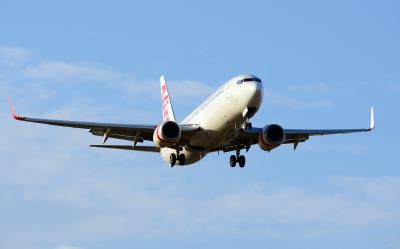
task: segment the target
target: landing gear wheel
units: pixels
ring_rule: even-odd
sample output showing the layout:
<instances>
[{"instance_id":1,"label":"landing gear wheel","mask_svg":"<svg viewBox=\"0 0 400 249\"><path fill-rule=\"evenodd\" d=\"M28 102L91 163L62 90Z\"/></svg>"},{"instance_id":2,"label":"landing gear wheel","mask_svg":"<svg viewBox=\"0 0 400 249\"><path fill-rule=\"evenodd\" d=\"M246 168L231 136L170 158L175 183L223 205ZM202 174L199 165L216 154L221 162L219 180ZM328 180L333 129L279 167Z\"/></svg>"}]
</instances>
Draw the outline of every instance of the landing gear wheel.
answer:
<instances>
[{"instance_id":1,"label":"landing gear wheel","mask_svg":"<svg viewBox=\"0 0 400 249\"><path fill-rule=\"evenodd\" d=\"M236 156L235 155L231 155L230 158L230 165L231 167L235 167L236 165L237 159L236 161Z\"/></svg>"},{"instance_id":2,"label":"landing gear wheel","mask_svg":"<svg viewBox=\"0 0 400 249\"><path fill-rule=\"evenodd\" d=\"M245 165L245 156L241 155L242 156L239 156L237 161L238 161L240 167L243 168Z\"/></svg>"},{"instance_id":3,"label":"landing gear wheel","mask_svg":"<svg viewBox=\"0 0 400 249\"><path fill-rule=\"evenodd\" d=\"M180 165L184 165L185 163L185 155L183 154L179 154L178 158L179 164Z\"/></svg>"},{"instance_id":4,"label":"landing gear wheel","mask_svg":"<svg viewBox=\"0 0 400 249\"><path fill-rule=\"evenodd\" d=\"M177 159L176 155L173 153L171 153L170 156L170 163L171 167L174 167L176 163Z\"/></svg>"}]
</instances>

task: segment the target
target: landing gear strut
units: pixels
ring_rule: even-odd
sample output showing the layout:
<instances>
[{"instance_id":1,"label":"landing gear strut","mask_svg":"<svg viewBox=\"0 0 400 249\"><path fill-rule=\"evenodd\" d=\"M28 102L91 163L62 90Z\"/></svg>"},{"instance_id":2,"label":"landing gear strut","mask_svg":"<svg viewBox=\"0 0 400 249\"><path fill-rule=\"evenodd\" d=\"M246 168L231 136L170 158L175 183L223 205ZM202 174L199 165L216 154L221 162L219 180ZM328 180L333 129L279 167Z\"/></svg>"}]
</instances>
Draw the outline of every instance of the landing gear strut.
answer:
<instances>
[{"instance_id":1,"label":"landing gear strut","mask_svg":"<svg viewBox=\"0 0 400 249\"><path fill-rule=\"evenodd\" d=\"M231 155L230 158L230 165L231 167L235 167L237 162L239 165L239 167L243 168L245 165L245 157L244 155L240 155L240 150L237 150L236 153L236 157L235 155Z\"/></svg>"},{"instance_id":2,"label":"landing gear strut","mask_svg":"<svg viewBox=\"0 0 400 249\"><path fill-rule=\"evenodd\" d=\"M245 130L252 130L252 124L249 119L247 116L246 121L247 122L243 123L242 128Z\"/></svg>"},{"instance_id":3,"label":"landing gear strut","mask_svg":"<svg viewBox=\"0 0 400 249\"><path fill-rule=\"evenodd\" d=\"M247 130L251 130L252 128L252 123L248 121L244 123L244 129Z\"/></svg>"}]
</instances>

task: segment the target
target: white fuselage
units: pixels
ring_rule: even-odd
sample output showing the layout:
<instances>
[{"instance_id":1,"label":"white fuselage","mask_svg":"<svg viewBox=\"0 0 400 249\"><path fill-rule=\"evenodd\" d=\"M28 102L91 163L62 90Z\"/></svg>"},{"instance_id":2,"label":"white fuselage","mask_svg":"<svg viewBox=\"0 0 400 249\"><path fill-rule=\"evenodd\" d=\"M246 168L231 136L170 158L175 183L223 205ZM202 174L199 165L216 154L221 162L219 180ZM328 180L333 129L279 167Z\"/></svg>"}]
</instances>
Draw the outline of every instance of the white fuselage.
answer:
<instances>
[{"instance_id":1,"label":"white fuselage","mask_svg":"<svg viewBox=\"0 0 400 249\"><path fill-rule=\"evenodd\" d=\"M249 117L253 116L260 106L262 101L263 87L261 82L253 81L240 82L242 79L255 77L251 75L240 75L229 80L223 85L207 99L187 117L183 120L182 124L199 124L203 132L198 132L190 138L188 145L180 153L185 154L186 160L186 164L191 164L198 161L209 152L229 145L233 139L237 136L239 130ZM170 154L176 151L169 148L161 148L161 156L168 163Z\"/></svg>"}]
</instances>

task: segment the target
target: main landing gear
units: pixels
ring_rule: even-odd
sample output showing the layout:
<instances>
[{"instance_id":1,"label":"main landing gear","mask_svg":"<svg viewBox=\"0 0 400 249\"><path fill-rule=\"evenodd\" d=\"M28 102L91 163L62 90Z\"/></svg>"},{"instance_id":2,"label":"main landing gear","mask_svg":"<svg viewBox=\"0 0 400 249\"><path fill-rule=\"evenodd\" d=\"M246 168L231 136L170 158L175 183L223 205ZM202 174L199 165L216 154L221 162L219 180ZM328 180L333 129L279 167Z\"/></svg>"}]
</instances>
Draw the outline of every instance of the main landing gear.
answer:
<instances>
[{"instance_id":1,"label":"main landing gear","mask_svg":"<svg viewBox=\"0 0 400 249\"><path fill-rule=\"evenodd\" d=\"M173 167L175 166L177 161L179 162L179 165L184 165L185 163L185 156L184 154L180 154L179 151L178 149L176 155L175 153L171 153L170 156L170 166Z\"/></svg>"},{"instance_id":2,"label":"main landing gear","mask_svg":"<svg viewBox=\"0 0 400 249\"><path fill-rule=\"evenodd\" d=\"M238 146L238 149L236 151L236 157L235 155L231 155L230 157L230 161L229 162L231 167L235 167L237 163L238 163L241 168L245 167L245 157L244 155L240 155L240 149ZM249 118L247 118L245 123L243 123L241 128L244 130L252 130L252 124L249 120ZM249 147L245 150L248 151Z\"/></svg>"},{"instance_id":3,"label":"main landing gear","mask_svg":"<svg viewBox=\"0 0 400 249\"><path fill-rule=\"evenodd\" d=\"M240 155L240 150L237 150L236 153L236 157L235 155L231 155L230 158L230 165L231 167L235 167L237 162L242 169L245 165L245 157L244 155Z\"/></svg>"}]
</instances>

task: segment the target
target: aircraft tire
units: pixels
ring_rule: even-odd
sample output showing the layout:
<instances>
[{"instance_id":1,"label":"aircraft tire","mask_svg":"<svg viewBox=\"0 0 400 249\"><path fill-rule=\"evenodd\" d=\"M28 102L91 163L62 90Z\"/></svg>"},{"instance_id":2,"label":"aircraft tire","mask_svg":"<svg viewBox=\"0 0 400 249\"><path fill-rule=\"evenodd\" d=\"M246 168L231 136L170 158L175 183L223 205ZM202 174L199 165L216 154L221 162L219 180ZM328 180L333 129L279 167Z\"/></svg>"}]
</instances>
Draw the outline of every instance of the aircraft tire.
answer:
<instances>
[{"instance_id":1,"label":"aircraft tire","mask_svg":"<svg viewBox=\"0 0 400 249\"><path fill-rule=\"evenodd\" d=\"M245 167L245 156L241 155L240 157L239 155L237 162L238 160L239 165L241 168Z\"/></svg>"},{"instance_id":2,"label":"aircraft tire","mask_svg":"<svg viewBox=\"0 0 400 249\"><path fill-rule=\"evenodd\" d=\"M186 161L185 156L184 154L179 154L178 158L179 164L180 165L184 165L185 163L185 159Z\"/></svg>"},{"instance_id":3,"label":"aircraft tire","mask_svg":"<svg viewBox=\"0 0 400 249\"><path fill-rule=\"evenodd\" d=\"M230 165L231 167L235 167L237 162L236 156L235 155L231 155L230 158Z\"/></svg>"},{"instance_id":4,"label":"aircraft tire","mask_svg":"<svg viewBox=\"0 0 400 249\"><path fill-rule=\"evenodd\" d=\"M174 167L176 163L177 159L176 155L173 153L171 153L170 156L170 163L171 167Z\"/></svg>"}]
</instances>

